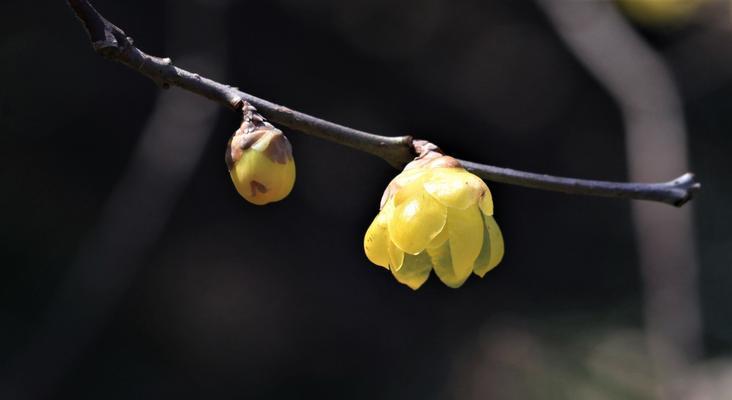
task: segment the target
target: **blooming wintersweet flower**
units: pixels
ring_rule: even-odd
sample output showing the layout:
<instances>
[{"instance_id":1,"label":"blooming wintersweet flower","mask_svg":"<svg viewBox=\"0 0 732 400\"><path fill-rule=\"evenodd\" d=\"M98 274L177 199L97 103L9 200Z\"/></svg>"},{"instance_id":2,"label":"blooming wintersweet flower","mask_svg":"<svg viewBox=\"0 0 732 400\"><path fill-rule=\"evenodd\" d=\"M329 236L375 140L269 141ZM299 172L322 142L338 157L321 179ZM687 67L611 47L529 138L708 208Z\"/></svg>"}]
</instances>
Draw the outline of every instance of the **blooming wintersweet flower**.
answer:
<instances>
[{"instance_id":1,"label":"blooming wintersweet flower","mask_svg":"<svg viewBox=\"0 0 732 400\"><path fill-rule=\"evenodd\" d=\"M382 197L381 210L367 230L364 240L365 253L370 261L391 271L397 280L415 290L426 281L432 269L443 283L452 288L460 287L472 273L482 277L500 262L505 251L502 234L493 216L493 202L487 185L478 177L465 170L454 158L438 153L432 144L434 150L427 152L411 163L389 184Z\"/></svg>"},{"instance_id":2,"label":"blooming wintersweet flower","mask_svg":"<svg viewBox=\"0 0 732 400\"><path fill-rule=\"evenodd\" d=\"M289 194L294 185L296 171L290 143L281 131L269 123L250 105L246 104L243 108L244 116L242 124L229 141L225 157L231 178L239 194L253 204L262 205L281 200Z\"/></svg>"}]
</instances>

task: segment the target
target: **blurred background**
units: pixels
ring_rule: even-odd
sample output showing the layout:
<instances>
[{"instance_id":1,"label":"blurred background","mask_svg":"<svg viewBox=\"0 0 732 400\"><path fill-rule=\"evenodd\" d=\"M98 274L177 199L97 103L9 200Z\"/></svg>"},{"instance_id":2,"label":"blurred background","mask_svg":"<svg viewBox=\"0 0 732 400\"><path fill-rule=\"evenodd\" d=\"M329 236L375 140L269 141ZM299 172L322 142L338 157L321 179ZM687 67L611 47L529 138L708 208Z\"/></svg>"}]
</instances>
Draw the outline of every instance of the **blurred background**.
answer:
<instances>
[{"instance_id":1,"label":"blurred background","mask_svg":"<svg viewBox=\"0 0 732 400\"><path fill-rule=\"evenodd\" d=\"M363 234L377 212L381 192L397 171L377 158L288 130L298 168L296 186L287 200L261 208L245 202L232 187L222 155L241 115L180 89L161 90L138 73L95 55L81 26L63 0L44 6L17 0L5 0L0 11L0 399L316 398L391 399L732 399L732 209L732 135L732 3L712 0L538 1L359 0L263 1L204 0L92 2L149 54L170 57L179 66L291 108L363 130L388 135L408 134L431 140L455 157L536 172L593 179L667 181L691 169L704 185L698 197L684 207L565 195L489 183L507 246L503 263L483 279L473 278L455 291L433 277L417 292L397 283L388 271L370 264L361 250Z\"/></svg>"}]
</instances>

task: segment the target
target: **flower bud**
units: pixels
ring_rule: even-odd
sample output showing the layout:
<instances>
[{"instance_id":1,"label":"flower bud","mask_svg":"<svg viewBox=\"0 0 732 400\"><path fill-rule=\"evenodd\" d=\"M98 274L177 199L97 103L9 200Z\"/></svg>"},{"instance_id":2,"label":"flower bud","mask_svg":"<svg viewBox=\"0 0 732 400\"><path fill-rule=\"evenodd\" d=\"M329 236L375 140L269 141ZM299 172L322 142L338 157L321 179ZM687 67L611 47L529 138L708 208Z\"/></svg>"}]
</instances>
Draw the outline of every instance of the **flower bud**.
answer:
<instances>
[{"instance_id":1,"label":"flower bud","mask_svg":"<svg viewBox=\"0 0 732 400\"><path fill-rule=\"evenodd\" d=\"M502 260L504 249L503 236L493 217L493 202L487 185L478 177L466 171L454 158L442 155L434 145L425 148L423 143L416 143L424 150L417 159L411 162L388 186L382 198L381 210L367 231L364 240L364 248L367 256L373 263L389 269L398 281L416 290L425 282L433 269L442 282L453 288L461 286L472 273L482 277Z\"/></svg>"},{"instance_id":2,"label":"flower bud","mask_svg":"<svg viewBox=\"0 0 732 400\"><path fill-rule=\"evenodd\" d=\"M282 132L273 126L257 113L255 108L246 102L242 109L244 117L241 125L229 141L225 157L231 178L239 194L253 204L262 205L281 200L287 196L293 188L295 179L295 167L291 145Z\"/></svg>"},{"instance_id":3,"label":"flower bud","mask_svg":"<svg viewBox=\"0 0 732 400\"><path fill-rule=\"evenodd\" d=\"M617 2L623 12L634 21L646 26L653 27L676 27L681 26L692 20L694 16L705 3L709 3L709 0L618 0Z\"/></svg>"}]
</instances>

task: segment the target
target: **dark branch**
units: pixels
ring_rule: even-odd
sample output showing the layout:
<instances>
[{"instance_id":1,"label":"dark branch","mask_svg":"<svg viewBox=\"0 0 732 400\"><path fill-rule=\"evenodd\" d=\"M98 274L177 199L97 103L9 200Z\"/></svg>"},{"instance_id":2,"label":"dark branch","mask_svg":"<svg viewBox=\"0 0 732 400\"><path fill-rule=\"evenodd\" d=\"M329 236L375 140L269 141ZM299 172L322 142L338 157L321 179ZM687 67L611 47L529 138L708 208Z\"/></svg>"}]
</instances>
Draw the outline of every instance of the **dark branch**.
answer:
<instances>
[{"instance_id":1,"label":"dark branch","mask_svg":"<svg viewBox=\"0 0 732 400\"><path fill-rule=\"evenodd\" d=\"M667 182L655 183L611 182L560 177L514 170L467 161L459 160L466 169L487 180L523 186L533 188L575 194L662 202L676 206L681 206L693 198L692 197L701 187L692 173L686 173L675 179Z\"/></svg>"},{"instance_id":2,"label":"dark branch","mask_svg":"<svg viewBox=\"0 0 732 400\"><path fill-rule=\"evenodd\" d=\"M146 54L133 45L133 41L119 28L104 18L85 0L67 0L70 6L86 28L95 51L109 59L120 62L148 77L164 88L174 85L203 96L234 109L240 109L245 101L255 106L257 110L271 121L308 134L378 156L399 169L416 156L411 136L389 137L364 132L311 116L245 93L234 87L217 82L177 67L167 58L160 58ZM674 180L663 183L622 183L558 177L508 169L461 160L462 164L470 171L487 180L533 188L575 194L656 201L679 206L689 201L700 186L691 173L687 173Z\"/></svg>"}]
</instances>

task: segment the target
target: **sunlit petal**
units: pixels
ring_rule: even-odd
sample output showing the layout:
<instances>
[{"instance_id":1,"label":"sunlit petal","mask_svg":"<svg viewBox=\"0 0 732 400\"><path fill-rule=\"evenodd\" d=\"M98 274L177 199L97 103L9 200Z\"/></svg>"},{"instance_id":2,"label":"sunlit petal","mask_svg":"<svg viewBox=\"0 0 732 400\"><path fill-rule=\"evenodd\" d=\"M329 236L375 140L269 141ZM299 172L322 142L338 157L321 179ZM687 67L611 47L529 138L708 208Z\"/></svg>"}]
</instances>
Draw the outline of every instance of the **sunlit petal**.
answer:
<instances>
[{"instance_id":1,"label":"sunlit petal","mask_svg":"<svg viewBox=\"0 0 732 400\"><path fill-rule=\"evenodd\" d=\"M393 196L395 206L398 206L405 202L410 200L424 191L423 183L431 177L433 171L424 169L419 169L402 172L395 180L396 191Z\"/></svg>"},{"instance_id":2,"label":"sunlit petal","mask_svg":"<svg viewBox=\"0 0 732 400\"><path fill-rule=\"evenodd\" d=\"M392 242L406 253L415 255L424 250L427 246L442 230L445 225L447 209L426 193L422 191L409 200L396 206L389 221L389 234Z\"/></svg>"},{"instance_id":3,"label":"sunlit petal","mask_svg":"<svg viewBox=\"0 0 732 400\"><path fill-rule=\"evenodd\" d=\"M452 208L448 209L447 227L448 231L453 270L454 270L457 278L463 278L470 275L473 270L473 264L480 253L483 242L483 217L477 205L475 205L464 210Z\"/></svg>"},{"instance_id":4,"label":"sunlit petal","mask_svg":"<svg viewBox=\"0 0 732 400\"><path fill-rule=\"evenodd\" d=\"M439 168L434 170L433 175L423 183L424 189L442 204L448 207L463 209L477 203L482 194L487 188L484 182L474 175L467 172L460 168Z\"/></svg>"},{"instance_id":5,"label":"sunlit petal","mask_svg":"<svg viewBox=\"0 0 732 400\"><path fill-rule=\"evenodd\" d=\"M404 171L396 176L389 184L383 193L380 204L383 207L386 202L394 199L395 194L399 192L401 188L408 186L412 182L421 178L425 171L418 169L414 169L412 170ZM403 201L404 197L400 196L399 201Z\"/></svg>"}]
</instances>

